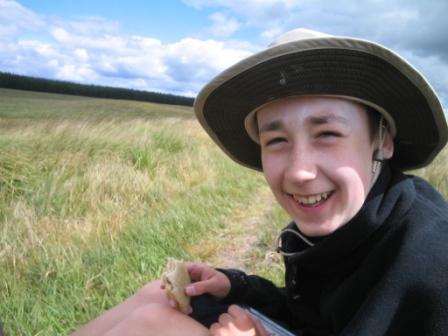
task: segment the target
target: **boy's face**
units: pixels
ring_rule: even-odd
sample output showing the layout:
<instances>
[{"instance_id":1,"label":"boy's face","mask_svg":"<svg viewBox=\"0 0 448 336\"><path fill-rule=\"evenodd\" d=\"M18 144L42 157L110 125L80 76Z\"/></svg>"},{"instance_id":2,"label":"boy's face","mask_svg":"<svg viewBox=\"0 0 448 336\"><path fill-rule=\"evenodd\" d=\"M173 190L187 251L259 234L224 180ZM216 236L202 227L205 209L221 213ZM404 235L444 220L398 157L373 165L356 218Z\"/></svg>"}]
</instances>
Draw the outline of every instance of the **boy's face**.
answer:
<instances>
[{"instance_id":1,"label":"boy's face","mask_svg":"<svg viewBox=\"0 0 448 336\"><path fill-rule=\"evenodd\" d=\"M301 232L309 236L322 236L330 234L349 221L360 209L370 188L372 172L372 161L376 141L372 142L369 135L368 115L361 105L343 99L320 97L292 97L275 101L258 110L257 116L262 154L263 171L266 179L280 205L290 214L297 224Z\"/></svg>"}]
</instances>

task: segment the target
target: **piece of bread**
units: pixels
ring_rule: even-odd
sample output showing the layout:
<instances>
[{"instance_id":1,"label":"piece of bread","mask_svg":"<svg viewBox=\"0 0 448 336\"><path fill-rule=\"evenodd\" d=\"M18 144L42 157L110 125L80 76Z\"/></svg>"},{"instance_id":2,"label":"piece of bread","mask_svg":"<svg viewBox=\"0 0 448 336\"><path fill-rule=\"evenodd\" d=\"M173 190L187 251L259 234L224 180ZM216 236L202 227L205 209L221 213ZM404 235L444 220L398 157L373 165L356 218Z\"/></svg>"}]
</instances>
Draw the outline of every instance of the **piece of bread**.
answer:
<instances>
[{"instance_id":1,"label":"piece of bread","mask_svg":"<svg viewBox=\"0 0 448 336\"><path fill-rule=\"evenodd\" d=\"M173 258L169 258L166 267L165 271L162 277L162 280L165 286L165 290L168 298L175 301L180 311L187 314L189 307L190 301L190 297L185 294L185 287L191 283L190 277L184 262L177 260Z\"/></svg>"}]
</instances>

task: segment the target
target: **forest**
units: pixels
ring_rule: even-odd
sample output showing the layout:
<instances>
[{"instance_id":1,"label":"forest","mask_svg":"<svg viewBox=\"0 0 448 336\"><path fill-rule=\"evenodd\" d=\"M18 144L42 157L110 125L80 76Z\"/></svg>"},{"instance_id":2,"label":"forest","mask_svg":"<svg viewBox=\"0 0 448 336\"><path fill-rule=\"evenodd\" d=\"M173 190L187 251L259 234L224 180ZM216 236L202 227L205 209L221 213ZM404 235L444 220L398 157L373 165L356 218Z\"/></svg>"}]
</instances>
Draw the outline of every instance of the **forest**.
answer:
<instances>
[{"instance_id":1,"label":"forest","mask_svg":"<svg viewBox=\"0 0 448 336\"><path fill-rule=\"evenodd\" d=\"M105 86L80 84L78 83L26 76L5 72L0 72L0 88L56 93L92 97L118 99L138 101L144 101L165 104L189 106L193 105L194 98L170 94L131 89Z\"/></svg>"}]
</instances>

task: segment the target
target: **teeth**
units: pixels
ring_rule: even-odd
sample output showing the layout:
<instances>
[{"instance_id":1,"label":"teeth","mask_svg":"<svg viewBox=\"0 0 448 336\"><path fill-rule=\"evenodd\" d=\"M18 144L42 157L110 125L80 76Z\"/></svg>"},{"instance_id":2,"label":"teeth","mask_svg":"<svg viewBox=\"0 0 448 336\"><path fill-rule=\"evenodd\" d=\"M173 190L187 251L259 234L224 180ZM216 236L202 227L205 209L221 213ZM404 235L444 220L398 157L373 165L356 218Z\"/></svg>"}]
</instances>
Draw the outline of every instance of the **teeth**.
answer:
<instances>
[{"instance_id":1,"label":"teeth","mask_svg":"<svg viewBox=\"0 0 448 336\"><path fill-rule=\"evenodd\" d=\"M318 203L322 200L326 200L329 197L330 193L331 192L327 192L321 194L309 196L306 197L302 196L293 195L293 198L298 202L305 205L313 205Z\"/></svg>"}]
</instances>

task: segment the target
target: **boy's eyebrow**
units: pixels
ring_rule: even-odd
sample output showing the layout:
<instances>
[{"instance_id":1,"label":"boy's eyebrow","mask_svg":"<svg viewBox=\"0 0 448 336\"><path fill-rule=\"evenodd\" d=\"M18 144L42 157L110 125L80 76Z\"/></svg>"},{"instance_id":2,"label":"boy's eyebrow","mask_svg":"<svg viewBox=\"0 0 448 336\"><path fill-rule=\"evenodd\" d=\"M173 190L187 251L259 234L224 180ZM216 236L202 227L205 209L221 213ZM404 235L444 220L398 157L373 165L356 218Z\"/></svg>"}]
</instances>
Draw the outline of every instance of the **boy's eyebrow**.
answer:
<instances>
[{"instance_id":1,"label":"boy's eyebrow","mask_svg":"<svg viewBox=\"0 0 448 336\"><path fill-rule=\"evenodd\" d=\"M348 119L342 116L334 115L326 115L322 116L312 116L308 118L307 118L309 123L313 125L319 125L328 123L332 122L336 122L344 124L349 125L350 123ZM261 126L259 130L259 134L263 133L264 132L275 131L284 128L284 124L279 120L275 120L271 122L269 122Z\"/></svg>"},{"instance_id":2,"label":"boy's eyebrow","mask_svg":"<svg viewBox=\"0 0 448 336\"><path fill-rule=\"evenodd\" d=\"M280 121L277 120L270 122L261 126L259 130L259 134L263 133L264 132L275 131L280 129L283 128L283 123Z\"/></svg>"},{"instance_id":3,"label":"boy's eyebrow","mask_svg":"<svg viewBox=\"0 0 448 336\"><path fill-rule=\"evenodd\" d=\"M332 122L337 122L345 124L350 124L349 120L346 118L342 116L334 115L326 115L324 116L313 116L309 117L309 121L311 124L318 125L324 124Z\"/></svg>"}]
</instances>

